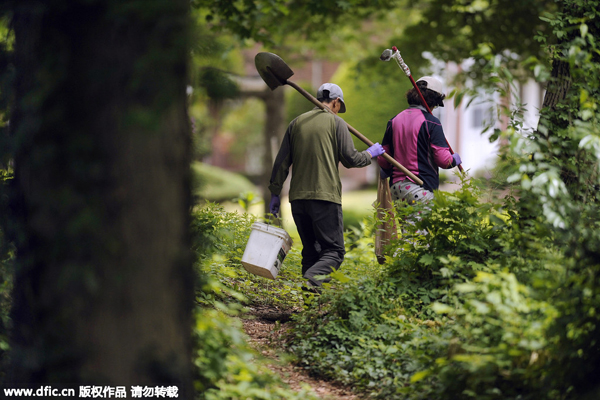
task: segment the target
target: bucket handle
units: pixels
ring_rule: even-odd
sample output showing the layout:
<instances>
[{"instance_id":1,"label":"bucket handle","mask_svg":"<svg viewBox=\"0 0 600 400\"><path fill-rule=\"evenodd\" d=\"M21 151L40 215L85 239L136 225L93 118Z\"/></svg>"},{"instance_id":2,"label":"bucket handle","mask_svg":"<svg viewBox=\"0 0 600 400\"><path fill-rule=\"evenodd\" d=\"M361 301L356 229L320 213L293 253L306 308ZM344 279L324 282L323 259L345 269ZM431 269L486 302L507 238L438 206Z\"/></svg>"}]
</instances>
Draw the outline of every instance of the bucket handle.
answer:
<instances>
[{"instance_id":1,"label":"bucket handle","mask_svg":"<svg viewBox=\"0 0 600 400\"><path fill-rule=\"evenodd\" d=\"M279 214L275 214L267 213L265 217L265 223L266 221L269 225L273 225L283 228L283 226L281 218L280 219Z\"/></svg>"}]
</instances>

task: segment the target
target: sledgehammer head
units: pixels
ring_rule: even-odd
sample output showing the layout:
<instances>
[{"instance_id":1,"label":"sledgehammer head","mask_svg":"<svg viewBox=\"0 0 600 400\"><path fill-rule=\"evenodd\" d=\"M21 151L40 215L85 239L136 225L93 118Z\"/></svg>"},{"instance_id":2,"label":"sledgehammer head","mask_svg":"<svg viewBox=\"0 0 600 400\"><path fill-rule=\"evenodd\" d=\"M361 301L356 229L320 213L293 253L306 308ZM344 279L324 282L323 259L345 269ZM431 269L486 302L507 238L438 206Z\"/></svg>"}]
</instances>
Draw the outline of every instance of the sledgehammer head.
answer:
<instances>
[{"instance_id":1,"label":"sledgehammer head","mask_svg":"<svg viewBox=\"0 0 600 400\"><path fill-rule=\"evenodd\" d=\"M380 60L384 61L388 61L391 60L393 53L394 52L390 49L387 49L383 51L380 57Z\"/></svg>"}]
</instances>

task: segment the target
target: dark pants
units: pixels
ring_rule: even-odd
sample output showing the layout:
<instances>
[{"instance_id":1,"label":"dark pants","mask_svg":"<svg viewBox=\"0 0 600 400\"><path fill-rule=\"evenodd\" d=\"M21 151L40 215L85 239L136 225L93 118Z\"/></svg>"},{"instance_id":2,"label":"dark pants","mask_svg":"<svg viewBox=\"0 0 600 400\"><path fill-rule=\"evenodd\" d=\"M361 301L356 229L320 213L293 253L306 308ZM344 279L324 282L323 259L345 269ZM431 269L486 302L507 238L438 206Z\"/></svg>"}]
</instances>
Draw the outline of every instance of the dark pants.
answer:
<instances>
[{"instance_id":1,"label":"dark pants","mask_svg":"<svg viewBox=\"0 0 600 400\"><path fill-rule=\"evenodd\" d=\"M341 205L327 201L315 200L293 200L291 204L292 214L303 245L302 256L302 276L315 286L321 286L322 282L328 282L330 278L323 280L314 279L318 275L328 275L339 268L344 258L345 252L343 232L343 221Z\"/></svg>"}]
</instances>

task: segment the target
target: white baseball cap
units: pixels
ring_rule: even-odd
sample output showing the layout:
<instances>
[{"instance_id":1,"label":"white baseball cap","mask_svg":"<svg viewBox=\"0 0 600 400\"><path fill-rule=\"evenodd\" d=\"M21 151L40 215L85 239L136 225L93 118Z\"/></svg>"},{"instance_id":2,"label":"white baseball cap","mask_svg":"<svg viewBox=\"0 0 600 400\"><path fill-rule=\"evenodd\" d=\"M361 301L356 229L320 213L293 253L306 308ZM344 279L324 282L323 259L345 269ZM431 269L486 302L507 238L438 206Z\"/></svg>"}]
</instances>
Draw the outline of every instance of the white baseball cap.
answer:
<instances>
[{"instance_id":1,"label":"white baseball cap","mask_svg":"<svg viewBox=\"0 0 600 400\"><path fill-rule=\"evenodd\" d=\"M443 92L443 86L441 82L437 79L431 76L423 76L416 81L418 82L423 81L427 83L427 88L436 92L441 95L445 95Z\"/></svg>"},{"instance_id":2,"label":"white baseball cap","mask_svg":"<svg viewBox=\"0 0 600 400\"><path fill-rule=\"evenodd\" d=\"M342 89L338 85L331 83L325 83L320 86L317 92L317 98L319 99L323 98L334 99L340 98L341 106L339 113L346 113L346 107L344 102Z\"/></svg>"},{"instance_id":3,"label":"white baseball cap","mask_svg":"<svg viewBox=\"0 0 600 400\"><path fill-rule=\"evenodd\" d=\"M443 92L443 85L438 79L431 76L425 76L420 78L415 82L420 82L422 81L426 83L426 85L427 89L431 90L439 94L442 98L442 99L446 96ZM440 101L438 105L442 107L444 106L442 101Z\"/></svg>"}]
</instances>

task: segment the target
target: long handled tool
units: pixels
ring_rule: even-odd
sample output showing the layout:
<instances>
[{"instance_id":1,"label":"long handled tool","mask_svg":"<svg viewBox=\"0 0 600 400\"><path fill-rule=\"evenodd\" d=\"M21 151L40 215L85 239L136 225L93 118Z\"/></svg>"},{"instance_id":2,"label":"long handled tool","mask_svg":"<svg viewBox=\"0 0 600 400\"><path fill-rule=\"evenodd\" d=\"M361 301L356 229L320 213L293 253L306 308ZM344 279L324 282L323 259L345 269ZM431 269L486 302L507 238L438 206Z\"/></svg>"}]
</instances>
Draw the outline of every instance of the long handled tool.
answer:
<instances>
[{"instance_id":1,"label":"long handled tool","mask_svg":"<svg viewBox=\"0 0 600 400\"><path fill-rule=\"evenodd\" d=\"M410 80L413 86L416 90L423 104L429 113L431 114L432 112L430 108L412 76L409 68L401 56L400 52L395 45L391 50L389 49L384 50L379 58L383 61L388 61L394 59ZM447 140L446 141L451 154L455 154L451 147ZM462 165L458 165L459 170L464 173Z\"/></svg>"},{"instance_id":2,"label":"long handled tool","mask_svg":"<svg viewBox=\"0 0 600 400\"><path fill-rule=\"evenodd\" d=\"M255 62L256 68L261 77L270 89L274 90L278 87L287 84L295 89L314 104L321 109L331 112L328 108L305 90L293 82L288 80L294 73L286 63L278 56L272 53L264 52L260 52L255 57ZM389 162L404 173L419 185L423 185L423 181L399 163L386 152L382 156ZM348 130L352 133L368 146L375 144L354 128L348 124Z\"/></svg>"}]
</instances>

